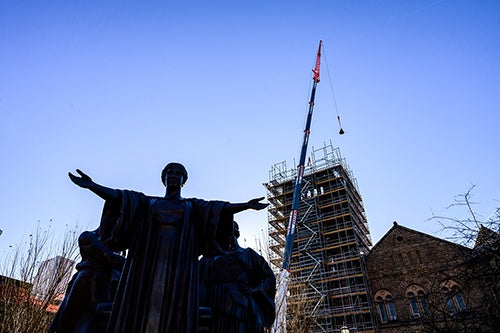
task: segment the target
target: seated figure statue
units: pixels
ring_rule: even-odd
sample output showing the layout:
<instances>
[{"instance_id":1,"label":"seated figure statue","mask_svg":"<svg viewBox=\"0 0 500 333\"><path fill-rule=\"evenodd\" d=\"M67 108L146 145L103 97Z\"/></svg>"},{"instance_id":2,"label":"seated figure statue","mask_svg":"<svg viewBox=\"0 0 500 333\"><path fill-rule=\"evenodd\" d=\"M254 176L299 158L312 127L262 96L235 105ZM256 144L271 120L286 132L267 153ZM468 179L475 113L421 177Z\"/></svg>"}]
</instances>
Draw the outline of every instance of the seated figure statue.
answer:
<instances>
[{"instance_id":1,"label":"seated figure statue","mask_svg":"<svg viewBox=\"0 0 500 333\"><path fill-rule=\"evenodd\" d=\"M275 309L274 298L276 290L276 281L275 276L265 259L251 248L243 248L238 245L239 230L238 225L234 222L234 232L229 239L219 241L221 248L220 254L202 257L199 262L200 268L200 305L211 308L212 316L212 333L259 333L264 332L264 328L270 328L275 318Z\"/></svg>"},{"instance_id":2,"label":"seated figure statue","mask_svg":"<svg viewBox=\"0 0 500 333\"><path fill-rule=\"evenodd\" d=\"M65 296L49 328L49 332L62 333L94 333L97 329L96 315L97 307L100 303L107 303L112 301L116 287L125 259L125 258L117 253L111 251L101 243L99 235L99 229L92 231L84 231L79 237L78 242L82 261L76 265L77 273L74 274L68 285Z\"/></svg>"}]
</instances>

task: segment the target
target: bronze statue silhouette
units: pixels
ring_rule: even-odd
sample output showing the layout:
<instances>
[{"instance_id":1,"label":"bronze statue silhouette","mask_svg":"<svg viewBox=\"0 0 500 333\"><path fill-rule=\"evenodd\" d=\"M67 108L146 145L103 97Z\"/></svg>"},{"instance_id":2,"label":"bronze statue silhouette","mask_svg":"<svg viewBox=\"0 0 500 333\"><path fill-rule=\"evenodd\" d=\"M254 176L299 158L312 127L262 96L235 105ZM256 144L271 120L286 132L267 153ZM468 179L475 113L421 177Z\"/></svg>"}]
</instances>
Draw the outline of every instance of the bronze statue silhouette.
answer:
<instances>
[{"instance_id":1,"label":"bronze statue silhouette","mask_svg":"<svg viewBox=\"0 0 500 333\"><path fill-rule=\"evenodd\" d=\"M274 300L276 289L276 279L274 274L265 259L252 249L240 247L237 241L239 234L238 224L234 221L234 233L228 238L224 239L224 234L219 242L223 251L215 255L203 256L200 260L200 304L211 309L212 316L211 333L263 333L265 328L270 328L275 318L275 307Z\"/></svg>"},{"instance_id":2,"label":"bronze statue silhouette","mask_svg":"<svg viewBox=\"0 0 500 333\"><path fill-rule=\"evenodd\" d=\"M260 202L263 198L252 199L245 203L233 203L181 197L181 189L188 177L187 171L181 163L170 163L163 169L161 178L166 188L165 197L152 197L136 191L112 189L95 183L90 177L78 169L79 177L69 173L69 177L76 185L88 189L105 200L101 221L101 237L104 244L114 251L128 250L127 258L114 302L107 331L115 333L144 332L168 332L189 333L198 331L198 257L203 254L213 253L217 247L215 237L218 228L229 231L232 227L232 215L247 209L261 210L268 205Z\"/></svg>"},{"instance_id":3,"label":"bronze statue silhouette","mask_svg":"<svg viewBox=\"0 0 500 333\"><path fill-rule=\"evenodd\" d=\"M66 333L95 333L97 330L97 308L100 303L104 303L111 302L114 296L114 291L118 282L125 259L124 257L106 248L101 242L99 236L99 229L92 231L85 231L79 236L78 241L82 261L76 265L77 272L73 276L67 287L66 294L49 328L49 332Z\"/></svg>"}]
</instances>

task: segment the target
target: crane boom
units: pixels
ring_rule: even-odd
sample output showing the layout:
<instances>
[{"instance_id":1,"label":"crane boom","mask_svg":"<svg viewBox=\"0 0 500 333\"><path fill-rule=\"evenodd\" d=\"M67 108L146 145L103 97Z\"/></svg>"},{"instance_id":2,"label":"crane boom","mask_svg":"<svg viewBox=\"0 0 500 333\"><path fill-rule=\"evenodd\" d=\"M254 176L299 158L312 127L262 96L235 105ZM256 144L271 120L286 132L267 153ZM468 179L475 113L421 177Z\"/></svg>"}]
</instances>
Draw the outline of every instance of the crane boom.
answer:
<instances>
[{"instance_id":1,"label":"crane boom","mask_svg":"<svg viewBox=\"0 0 500 333\"><path fill-rule=\"evenodd\" d=\"M291 258L296 231L296 225L298 214L298 210L300 199L300 195L305 166L305 161L309 138L317 84L320 82L320 63L322 42L320 39L315 66L313 70L313 85L310 98L308 111L299 163L297 167L297 175L295 183L292 205L288 223L283 262L277 289L276 304L276 317L272 331L275 333L286 333L286 296L288 288L289 273Z\"/></svg>"},{"instance_id":2,"label":"crane boom","mask_svg":"<svg viewBox=\"0 0 500 333\"><path fill-rule=\"evenodd\" d=\"M315 67L313 70L313 84L309 104L309 108L305 128L299 163L297 167L297 176L295 184L292 205L288 224L284 255L282 268L288 270L290 263L296 229L296 224L300 199L300 193L302 185L302 180L305 167L305 163L312 119L317 84L320 82L320 62L322 41L320 39Z\"/></svg>"}]
</instances>

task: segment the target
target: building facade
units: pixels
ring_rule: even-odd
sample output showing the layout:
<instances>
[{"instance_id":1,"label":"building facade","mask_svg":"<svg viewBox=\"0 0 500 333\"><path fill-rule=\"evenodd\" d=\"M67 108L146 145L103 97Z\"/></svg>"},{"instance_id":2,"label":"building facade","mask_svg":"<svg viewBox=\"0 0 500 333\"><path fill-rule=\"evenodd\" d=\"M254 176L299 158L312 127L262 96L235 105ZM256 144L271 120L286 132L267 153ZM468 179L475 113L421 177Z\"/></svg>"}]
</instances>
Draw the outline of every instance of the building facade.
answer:
<instances>
[{"instance_id":1,"label":"building facade","mask_svg":"<svg viewBox=\"0 0 500 333\"><path fill-rule=\"evenodd\" d=\"M483 261L485 251L477 251L481 247L469 248L399 225L395 221L393 226L371 250L366 259L366 264L374 309L376 313L378 331L384 332L495 332L495 319L498 315L498 300L495 301L495 287L497 294L499 285L498 274L492 280L485 274L494 272L494 267L490 266L491 260ZM492 281L493 289L490 288Z\"/></svg>"},{"instance_id":2,"label":"building facade","mask_svg":"<svg viewBox=\"0 0 500 333\"><path fill-rule=\"evenodd\" d=\"M53 258L45 260L41 263L39 267L33 283L33 288L32 292L35 297L43 301L48 297L51 298L60 296L65 294L66 288L71 278L75 264L75 261L69 259L61 256L57 256Z\"/></svg>"},{"instance_id":3,"label":"building facade","mask_svg":"<svg viewBox=\"0 0 500 333\"><path fill-rule=\"evenodd\" d=\"M348 327L351 332L375 332L375 328L364 258L371 245L371 241L362 201L355 179L338 150L330 144L313 151L305 169L298 215L297 229L292 254L290 268L291 272L287 300L287 332L338 332L343 327ZM265 185L268 191L269 211L269 234L272 264L276 270L280 270L283 259L287 224L291 209L295 182L296 169L286 169L286 163L282 162L273 166L270 172L270 180Z\"/></svg>"}]
</instances>

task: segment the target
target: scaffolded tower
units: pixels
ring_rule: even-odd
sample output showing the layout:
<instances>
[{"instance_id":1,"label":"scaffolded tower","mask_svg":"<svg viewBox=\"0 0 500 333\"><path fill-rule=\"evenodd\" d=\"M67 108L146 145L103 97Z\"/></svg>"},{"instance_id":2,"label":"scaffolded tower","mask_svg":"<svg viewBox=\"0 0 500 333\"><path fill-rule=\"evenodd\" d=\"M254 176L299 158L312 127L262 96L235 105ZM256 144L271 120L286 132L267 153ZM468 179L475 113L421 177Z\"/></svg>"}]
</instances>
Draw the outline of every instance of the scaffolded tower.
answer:
<instances>
[{"instance_id":1,"label":"scaffolded tower","mask_svg":"<svg viewBox=\"0 0 500 333\"><path fill-rule=\"evenodd\" d=\"M337 148L324 144L322 149L313 150L307 164L303 180L297 227L290 267L291 276L288 288L287 303L287 332L339 332L341 328L348 328L350 332L375 332L375 324L371 311L367 277L364 267L364 255L372 244L361 198L356 181ZM283 258L288 218L291 209L296 173L296 169L287 169L286 162L276 163L271 169L269 182L264 184L267 189L270 205L268 211L268 230L270 238L271 262L276 270L280 269Z\"/></svg>"}]
</instances>

